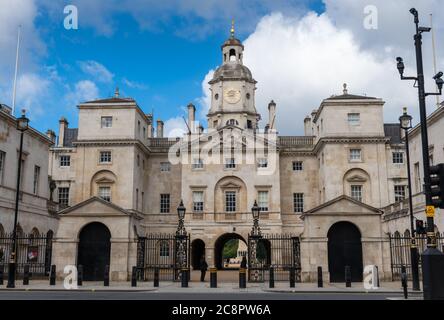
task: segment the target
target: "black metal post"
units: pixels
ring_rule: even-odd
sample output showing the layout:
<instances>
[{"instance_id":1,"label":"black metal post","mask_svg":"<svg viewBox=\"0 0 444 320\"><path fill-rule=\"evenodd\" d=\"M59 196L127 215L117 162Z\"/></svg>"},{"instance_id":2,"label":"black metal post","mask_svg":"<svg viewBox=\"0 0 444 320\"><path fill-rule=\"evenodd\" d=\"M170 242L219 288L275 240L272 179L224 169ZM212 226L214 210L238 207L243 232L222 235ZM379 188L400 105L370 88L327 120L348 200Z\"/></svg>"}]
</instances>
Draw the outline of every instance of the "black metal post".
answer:
<instances>
[{"instance_id":1,"label":"black metal post","mask_svg":"<svg viewBox=\"0 0 444 320\"><path fill-rule=\"evenodd\" d=\"M420 291L419 276L419 267L418 250L415 237L416 239L414 224L413 206L412 199L412 191L411 174L410 165L409 144L409 140L408 129L404 129L405 135L406 156L407 164L408 185L409 207L410 216L411 234L411 242L410 251L412 274L412 289L416 291Z\"/></svg>"},{"instance_id":2,"label":"black metal post","mask_svg":"<svg viewBox=\"0 0 444 320\"><path fill-rule=\"evenodd\" d=\"M213 288L217 288L217 269L215 268L210 268L210 287Z\"/></svg>"},{"instance_id":3,"label":"black metal post","mask_svg":"<svg viewBox=\"0 0 444 320\"><path fill-rule=\"evenodd\" d=\"M274 268L272 267L270 267L269 270L269 288L274 288L275 286L274 272Z\"/></svg>"},{"instance_id":4,"label":"black metal post","mask_svg":"<svg viewBox=\"0 0 444 320\"><path fill-rule=\"evenodd\" d=\"M15 288L16 259L16 246L18 215L18 211L20 192L21 169L22 165L23 140L24 135L24 131L21 131L20 137L19 156L17 176L16 191L15 205L14 222L13 229L11 250L10 257L10 261L8 267L8 279L7 288Z\"/></svg>"},{"instance_id":5,"label":"black metal post","mask_svg":"<svg viewBox=\"0 0 444 320\"><path fill-rule=\"evenodd\" d=\"M83 284L83 265L78 265L77 270L77 284L78 286L82 286Z\"/></svg>"},{"instance_id":6,"label":"black metal post","mask_svg":"<svg viewBox=\"0 0 444 320\"><path fill-rule=\"evenodd\" d=\"M104 286L109 286L110 279L109 278L109 265L107 265L105 266L104 277Z\"/></svg>"},{"instance_id":7,"label":"black metal post","mask_svg":"<svg viewBox=\"0 0 444 320\"><path fill-rule=\"evenodd\" d=\"M4 266L2 265L0 265L0 285L3 285L4 283Z\"/></svg>"},{"instance_id":8,"label":"black metal post","mask_svg":"<svg viewBox=\"0 0 444 320\"><path fill-rule=\"evenodd\" d=\"M50 276L50 285L52 286L56 285L56 265L52 265L51 267Z\"/></svg>"},{"instance_id":9,"label":"black metal post","mask_svg":"<svg viewBox=\"0 0 444 320\"><path fill-rule=\"evenodd\" d=\"M183 268L182 270L181 268L181 287L183 288L187 288L188 286L188 272L187 268Z\"/></svg>"},{"instance_id":10,"label":"black metal post","mask_svg":"<svg viewBox=\"0 0 444 320\"><path fill-rule=\"evenodd\" d=\"M159 269L157 266L154 270L154 277L153 286L155 287L159 287Z\"/></svg>"},{"instance_id":11,"label":"black metal post","mask_svg":"<svg viewBox=\"0 0 444 320\"><path fill-rule=\"evenodd\" d=\"M28 264L24 266L24 272L23 281L23 285L29 285L29 279L30 275L29 271L30 267Z\"/></svg>"},{"instance_id":12,"label":"black metal post","mask_svg":"<svg viewBox=\"0 0 444 320\"><path fill-rule=\"evenodd\" d=\"M318 266L317 270L318 286L320 288L324 287L323 286L323 280L322 267L320 266Z\"/></svg>"},{"instance_id":13,"label":"black metal post","mask_svg":"<svg viewBox=\"0 0 444 320\"><path fill-rule=\"evenodd\" d=\"M401 268L401 282L403 290L404 298L407 299L408 299L407 279L406 267L404 266L403 266Z\"/></svg>"},{"instance_id":14,"label":"black metal post","mask_svg":"<svg viewBox=\"0 0 444 320\"><path fill-rule=\"evenodd\" d=\"M246 288L246 269L244 268L240 268L239 271L239 288L244 289L242 288Z\"/></svg>"},{"instance_id":15,"label":"black metal post","mask_svg":"<svg viewBox=\"0 0 444 320\"><path fill-rule=\"evenodd\" d=\"M290 288L294 288L295 286L295 268L293 267L291 267L290 270L289 280L290 284Z\"/></svg>"},{"instance_id":16,"label":"black metal post","mask_svg":"<svg viewBox=\"0 0 444 320\"><path fill-rule=\"evenodd\" d=\"M345 266L345 277L346 287L351 287L351 267L349 266Z\"/></svg>"},{"instance_id":17,"label":"black metal post","mask_svg":"<svg viewBox=\"0 0 444 320\"><path fill-rule=\"evenodd\" d=\"M132 267L131 282L131 287L137 287L137 267L135 266Z\"/></svg>"}]
</instances>

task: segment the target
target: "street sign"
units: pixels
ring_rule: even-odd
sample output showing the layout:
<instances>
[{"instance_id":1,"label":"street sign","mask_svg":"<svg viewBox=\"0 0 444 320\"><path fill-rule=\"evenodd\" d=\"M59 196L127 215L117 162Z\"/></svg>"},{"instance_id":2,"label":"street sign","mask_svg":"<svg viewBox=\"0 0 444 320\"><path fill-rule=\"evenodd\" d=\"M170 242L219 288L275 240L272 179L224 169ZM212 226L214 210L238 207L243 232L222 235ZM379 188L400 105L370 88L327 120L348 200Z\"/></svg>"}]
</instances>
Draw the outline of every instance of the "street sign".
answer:
<instances>
[{"instance_id":1,"label":"street sign","mask_svg":"<svg viewBox=\"0 0 444 320\"><path fill-rule=\"evenodd\" d=\"M432 219L435 215L435 207L433 206L426 206L426 216L428 217L432 217Z\"/></svg>"}]
</instances>

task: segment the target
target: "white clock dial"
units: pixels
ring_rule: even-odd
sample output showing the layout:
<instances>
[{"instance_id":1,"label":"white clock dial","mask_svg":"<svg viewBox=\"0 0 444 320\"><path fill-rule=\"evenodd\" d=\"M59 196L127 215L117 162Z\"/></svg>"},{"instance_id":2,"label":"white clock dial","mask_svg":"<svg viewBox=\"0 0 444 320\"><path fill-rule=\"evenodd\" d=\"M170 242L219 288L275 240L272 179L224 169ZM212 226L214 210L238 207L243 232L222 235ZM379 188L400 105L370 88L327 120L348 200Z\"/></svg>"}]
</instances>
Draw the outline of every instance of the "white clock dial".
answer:
<instances>
[{"instance_id":1,"label":"white clock dial","mask_svg":"<svg viewBox=\"0 0 444 320\"><path fill-rule=\"evenodd\" d=\"M241 95L240 90L238 90L231 88L229 88L224 91L224 97L225 101L231 104L234 104L240 101Z\"/></svg>"}]
</instances>

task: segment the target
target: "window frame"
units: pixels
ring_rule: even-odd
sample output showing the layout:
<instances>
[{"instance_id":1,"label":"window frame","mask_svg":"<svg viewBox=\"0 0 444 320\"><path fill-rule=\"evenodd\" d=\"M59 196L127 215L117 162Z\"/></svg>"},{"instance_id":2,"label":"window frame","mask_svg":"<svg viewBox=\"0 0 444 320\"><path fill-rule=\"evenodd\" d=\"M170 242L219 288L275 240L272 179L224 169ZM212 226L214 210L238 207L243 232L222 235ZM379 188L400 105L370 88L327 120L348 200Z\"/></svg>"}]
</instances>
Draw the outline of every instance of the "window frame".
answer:
<instances>
[{"instance_id":1,"label":"window frame","mask_svg":"<svg viewBox=\"0 0 444 320\"><path fill-rule=\"evenodd\" d=\"M111 202L112 198L111 190L111 186L103 185L99 186L98 185L97 194L99 198L108 202ZM101 191L104 191L102 190L107 190L109 191L109 195L103 196Z\"/></svg>"},{"instance_id":2,"label":"window frame","mask_svg":"<svg viewBox=\"0 0 444 320\"><path fill-rule=\"evenodd\" d=\"M3 183L3 178L5 169L6 157L6 152L1 150L0 151L0 185L4 184Z\"/></svg>"},{"instance_id":3,"label":"window frame","mask_svg":"<svg viewBox=\"0 0 444 320\"><path fill-rule=\"evenodd\" d=\"M58 187L57 193L59 206L62 208L70 207L69 206L69 201L70 187ZM61 194L65 196L66 194L66 199L65 197L61 197ZM63 199L63 204L61 200L61 199ZM63 193L62 191L63 189Z\"/></svg>"},{"instance_id":4,"label":"window frame","mask_svg":"<svg viewBox=\"0 0 444 320\"><path fill-rule=\"evenodd\" d=\"M296 161L292 161L292 171L303 171L303 161L295 160Z\"/></svg>"},{"instance_id":5,"label":"window frame","mask_svg":"<svg viewBox=\"0 0 444 320\"><path fill-rule=\"evenodd\" d=\"M33 186L33 193L34 195L38 195L39 191L40 181L41 167L37 165L35 165L34 168Z\"/></svg>"},{"instance_id":6,"label":"window frame","mask_svg":"<svg viewBox=\"0 0 444 320\"><path fill-rule=\"evenodd\" d=\"M232 190L228 190L224 192L225 199L224 204L224 206L225 212L230 213L235 213L237 209L237 192Z\"/></svg>"},{"instance_id":7,"label":"window frame","mask_svg":"<svg viewBox=\"0 0 444 320\"><path fill-rule=\"evenodd\" d=\"M349 161L352 162L361 162L362 160L362 149L360 148L350 148L349 151ZM359 151L359 158L353 158L353 151Z\"/></svg>"},{"instance_id":8,"label":"window frame","mask_svg":"<svg viewBox=\"0 0 444 320\"><path fill-rule=\"evenodd\" d=\"M395 164L404 164L404 152L400 151L393 151L392 154L392 163ZM399 157L400 155L400 159Z\"/></svg>"},{"instance_id":9,"label":"window frame","mask_svg":"<svg viewBox=\"0 0 444 320\"><path fill-rule=\"evenodd\" d=\"M160 213L170 213L171 211L171 195L168 193L161 193L160 196Z\"/></svg>"},{"instance_id":10,"label":"window frame","mask_svg":"<svg viewBox=\"0 0 444 320\"><path fill-rule=\"evenodd\" d=\"M59 167L62 168L66 168L71 166L71 155L60 155L59 158Z\"/></svg>"},{"instance_id":11,"label":"window frame","mask_svg":"<svg viewBox=\"0 0 444 320\"><path fill-rule=\"evenodd\" d=\"M112 164L112 151L108 150L103 150L99 151L99 164ZM103 157L104 154L109 154L109 159L104 159L108 161L103 161L104 158Z\"/></svg>"},{"instance_id":12,"label":"window frame","mask_svg":"<svg viewBox=\"0 0 444 320\"><path fill-rule=\"evenodd\" d=\"M226 158L224 164L224 169L231 170L236 169L236 161L234 157L230 158Z\"/></svg>"},{"instance_id":13,"label":"window frame","mask_svg":"<svg viewBox=\"0 0 444 320\"><path fill-rule=\"evenodd\" d=\"M101 116L101 128L112 128L113 121L113 117L111 116ZM111 121L108 121L109 120Z\"/></svg>"},{"instance_id":14,"label":"window frame","mask_svg":"<svg viewBox=\"0 0 444 320\"><path fill-rule=\"evenodd\" d=\"M360 202L363 202L363 185L361 184L354 184L350 185L350 196L351 198ZM355 194L359 189L359 194L358 196L354 196L354 192ZM357 188L355 191L354 188Z\"/></svg>"},{"instance_id":15,"label":"window frame","mask_svg":"<svg viewBox=\"0 0 444 320\"><path fill-rule=\"evenodd\" d=\"M296 213L303 213L304 211L304 193L299 192L295 192L294 194L293 192L293 212Z\"/></svg>"},{"instance_id":16,"label":"window frame","mask_svg":"<svg viewBox=\"0 0 444 320\"><path fill-rule=\"evenodd\" d=\"M204 209L204 191L198 190L192 192L193 210L194 213L203 213ZM196 201L195 196L197 194L201 194L201 201Z\"/></svg>"},{"instance_id":17,"label":"window frame","mask_svg":"<svg viewBox=\"0 0 444 320\"><path fill-rule=\"evenodd\" d=\"M360 113L356 112L349 112L351 113L347 113L347 121L350 126L359 126L360 124ZM356 118L352 118L355 116L357 116Z\"/></svg>"},{"instance_id":18,"label":"window frame","mask_svg":"<svg viewBox=\"0 0 444 320\"><path fill-rule=\"evenodd\" d=\"M257 195L257 202L259 209L260 212L268 212L269 210L269 191L267 190L258 190ZM262 197L261 195L262 193Z\"/></svg>"},{"instance_id":19,"label":"window frame","mask_svg":"<svg viewBox=\"0 0 444 320\"><path fill-rule=\"evenodd\" d=\"M160 162L160 172L170 172L171 170L171 163L169 162Z\"/></svg>"},{"instance_id":20,"label":"window frame","mask_svg":"<svg viewBox=\"0 0 444 320\"><path fill-rule=\"evenodd\" d=\"M401 202L406 199L406 195L407 187L406 185L394 185L394 195L395 203L400 202ZM402 195L399 195L399 189L397 193L397 190L399 188L403 189L402 190Z\"/></svg>"}]
</instances>

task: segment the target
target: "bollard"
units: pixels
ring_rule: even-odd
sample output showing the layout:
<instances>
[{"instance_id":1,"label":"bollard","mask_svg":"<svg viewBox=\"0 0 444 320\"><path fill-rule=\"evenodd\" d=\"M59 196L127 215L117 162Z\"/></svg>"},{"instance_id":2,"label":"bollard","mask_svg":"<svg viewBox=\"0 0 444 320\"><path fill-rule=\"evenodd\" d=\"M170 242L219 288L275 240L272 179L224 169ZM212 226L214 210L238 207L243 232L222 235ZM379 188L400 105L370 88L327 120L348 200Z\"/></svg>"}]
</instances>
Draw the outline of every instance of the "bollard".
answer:
<instances>
[{"instance_id":1,"label":"bollard","mask_svg":"<svg viewBox=\"0 0 444 320\"><path fill-rule=\"evenodd\" d=\"M77 284L78 286L82 286L83 284L83 265L78 265L77 270Z\"/></svg>"},{"instance_id":2,"label":"bollard","mask_svg":"<svg viewBox=\"0 0 444 320\"><path fill-rule=\"evenodd\" d=\"M246 269L244 268L240 268L239 271L239 288L246 288Z\"/></svg>"},{"instance_id":3,"label":"bollard","mask_svg":"<svg viewBox=\"0 0 444 320\"><path fill-rule=\"evenodd\" d=\"M131 287L137 287L137 267L135 266L132 267L131 283Z\"/></svg>"},{"instance_id":4,"label":"bollard","mask_svg":"<svg viewBox=\"0 0 444 320\"><path fill-rule=\"evenodd\" d=\"M296 268L292 267L290 269L290 288L294 288L295 286L295 269Z\"/></svg>"},{"instance_id":5,"label":"bollard","mask_svg":"<svg viewBox=\"0 0 444 320\"><path fill-rule=\"evenodd\" d=\"M210 288L217 288L217 269L215 268L210 268Z\"/></svg>"},{"instance_id":6,"label":"bollard","mask_svg":"<svg viewBox=\"0 0 444 320\"><path fill-rule=\"evenodd\" d=\"M0 265L0 285L3 285L4 283L4 266L2 265Z\"/></svg>"},{"instance_id":7,"label":"bollard","mask_svg":"<svg viewBox=\"0 0 444 320\"><path fill-rule=\"evenodd\" d=\"M407 299L408 299L407 279L406 267L405 266L401 266L401 281L403 289L404 298Z\"/></svg>"},{"instance_id":8,"label":"bollard","mask_svg":"<svg viewBox=\"0 0 444 320\"><path fill-rule=\"evenodd\" d=\"M322 267L320 266L319 265L317 269L318 283L318 287L321 288L323 287L323 282Z\"/></svg>"},{"instance_id":9,"label":"bollard","mask_svg":"<svg viewBox=\"0 0 444 320\"><path fill-rule=\"evenodd\" d=\"M346 287L351 287L351 267L349 266L345 266L345 277Z\"/></svg>"},{"instance_id":10,"label":"bollard","mask_svg":"<svg viewBox=\"0 0 444 320\"><path fill-rule=\"evenodd\" d=\"M52 286L56 285L56 265L51 265L50 274L50 285Z\"/></svg>"},{"instance_id":11,"label":"bollard","mask_svg":"<svg viewBox=\"0 0 444 320\"><path fill-rule=\"evenodd\" d=\"M275 268L271 267L269 269L269 288L273 288L275 287L274 274L274 269Z\"/></svg>"},{"instance_id":12,"label":"bollard","mask_svg":"<svg viewBox=\"0 0 444 320\"><path fill-rule=\"evenodd\" d=\"M155 287L159 287L159 269L157 266L154 270L154 275L153 286Z\"/></svg>"},{"instance_id":13,"label":"bollard","mask_svg":"<svg viewBox=\"0 0 444 320\"><path fill-rule=\"evenodd\" d=\"M183 268L182 270L181 268L181 287L183 288L187 288L188 286L188 270L187 268Z\"/></svg>"},{"instance_id":14,"label":"bollard","mask_svg":"<svg viewBox=\"0 0 444 320\"><path fill-rule=\"evenodd\" d=\"M375 266L376 270L376 285L379 289L380 284L379 275L379 271L378 266Z\"/></svg>"},{"instance_id":15,"label":"bollard","mask_svg":"<svg viewBox=\"0 0 444 320\"><path fill-rule=\"evenodd\" d=\"M107 265L105 266L104 277L104 286L107 286L105 287L109 286L109 265Z\"/></svg>"},{"instance_id":16,"label":"bollard","mask_svg":"<svg viewBox=\"0 0 444 320\"><path fill-rule=\"evenodd\" d=\"M29 278L30 276L29 271L29 267L30 269L29 265L25 265L24 268L23 285L29 285Z\"/></svg>"}]
</instances>

